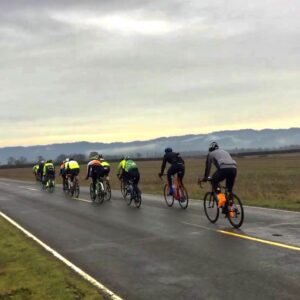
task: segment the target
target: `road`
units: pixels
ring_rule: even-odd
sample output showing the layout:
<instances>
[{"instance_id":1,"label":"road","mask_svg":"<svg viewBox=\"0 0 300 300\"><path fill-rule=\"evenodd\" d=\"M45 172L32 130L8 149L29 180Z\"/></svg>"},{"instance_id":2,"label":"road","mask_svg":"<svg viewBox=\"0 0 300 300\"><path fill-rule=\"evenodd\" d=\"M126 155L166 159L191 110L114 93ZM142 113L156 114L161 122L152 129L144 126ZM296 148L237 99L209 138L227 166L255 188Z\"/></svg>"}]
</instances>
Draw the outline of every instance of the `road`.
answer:
<instances>
[{"instance_id":1,"label":"road","mask_svg":"<svg viewBox=\"0 0 300 300\"><path fill-rule=\"evenodd\" d=\"M41 190L36 183L0 179L0 210L57 251L124 299L288 299L299 299L300 289L300 213L245 207L246 218L242 230L233 229L225 219L221 218L217 224L210 224L205 217L201 201L191 201L189 209L181 210L176 202L173 208L168 208L160 196L143 195L142 208L128 207L117 191L113 193L112 200L101 205L89 202L88 188L83 188L79 200L65 198L59 186L53 195ZM249 236L257 239L251 240L243 238ZM288 244L295 248L283 248ZM233 236L227 233L238 234Z\"/></svg>"}]
</instances>

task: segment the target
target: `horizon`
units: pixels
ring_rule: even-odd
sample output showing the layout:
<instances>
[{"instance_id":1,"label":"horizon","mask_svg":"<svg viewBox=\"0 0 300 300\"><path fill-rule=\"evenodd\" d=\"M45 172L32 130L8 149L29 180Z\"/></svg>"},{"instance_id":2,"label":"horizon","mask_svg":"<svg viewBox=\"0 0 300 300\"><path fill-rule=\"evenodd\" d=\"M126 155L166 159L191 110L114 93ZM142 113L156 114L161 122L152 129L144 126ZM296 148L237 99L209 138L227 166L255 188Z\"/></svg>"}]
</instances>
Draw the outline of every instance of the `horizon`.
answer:
<instances>
[{"instance_id":1,"label":"horizon","mask_svg":"<svg viewBox=\"0 0 300 300\"><path fill-rule=\"evenodd\" d=\"M115 141L109 142L95 141L81 140L70 142L66 142L46 144L42 144L22 145L4 146L0 146L0 149L9 148L17 148L22 147L26 148L33 147L40 147L56 145L72 144L79 143L98 143L108 145L117 143L121 143L128 144L126 143L144 142L165 138L170 138L186 136L193 135L208 135L225 132L230 132L245 131L249 130L250 131L254 131L259 132L269 130L283 130L300 129L300 125L299 127L276 128L264 128L260 129L246 128L230 130L225 130L227 129L222 130L214 131L206 133L188 133L179 135L159 136L153 138L142 140L137 140L139 139L127 141ZM293 145L289 145L287 146L291 146Z\"/></svg>"},{"instance_id":2,"label":"horizon","mask_svg":"<svg viewBox=\"0 0 300 300\"><path fill-rule=\"evenodd\" d=\"M1 53L0 124L0 146L31 145L46 145L56 143L68 143L80 140L110 142L119 141L148 140L160 136L193 134L227 130L292 127L299 127L300 95L300 68L299 49L300 5L299 1L274 1L271 6L269 0L254 0L246 4L238 0L221 1L197 0L186 1L174 0L159 1L131 0L100 1L96 0L78 1L30 1L6 0L0 2L0 49Z\"/></svg>"}]
</instances>

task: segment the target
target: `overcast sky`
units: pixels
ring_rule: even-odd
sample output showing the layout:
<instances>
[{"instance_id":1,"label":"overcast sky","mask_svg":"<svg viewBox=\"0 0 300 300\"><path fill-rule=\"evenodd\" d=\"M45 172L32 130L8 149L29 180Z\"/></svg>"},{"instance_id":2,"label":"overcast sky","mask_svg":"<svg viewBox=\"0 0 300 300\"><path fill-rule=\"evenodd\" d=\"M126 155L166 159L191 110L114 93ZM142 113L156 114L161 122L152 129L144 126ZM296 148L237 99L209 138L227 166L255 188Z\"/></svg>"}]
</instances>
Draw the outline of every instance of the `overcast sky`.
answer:
<instances>
[{"instance_id":1,"label":"overcast sky","mask_svg":"<svg viewBox=\"0 0 300 300\"><path fill-rule=\"evenodd\" d=\"M253 0L249 1L233 0L160 0L142 1L128 0L66 1L0 0L0 146L58 143L86 140L104 142L123 141L192 133L205 133L218 130L248 128L284 128L300 126L300 0Z\"/></svg>"}]
</instances>

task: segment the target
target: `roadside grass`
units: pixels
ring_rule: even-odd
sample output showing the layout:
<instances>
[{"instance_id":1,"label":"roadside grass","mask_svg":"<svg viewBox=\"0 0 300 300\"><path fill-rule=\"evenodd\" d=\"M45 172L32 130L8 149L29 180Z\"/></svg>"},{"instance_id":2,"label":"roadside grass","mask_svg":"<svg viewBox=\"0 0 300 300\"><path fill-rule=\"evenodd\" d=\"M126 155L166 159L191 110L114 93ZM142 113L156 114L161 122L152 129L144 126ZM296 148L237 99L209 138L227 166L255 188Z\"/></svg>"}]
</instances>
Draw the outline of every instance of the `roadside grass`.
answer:
<instances>
[{"instance_id":1,"label":"roadside grass","mask_svg":"<svg viewBox=\"0 0 300 300\"><path fill-rule=\"evenodd\" d=\"M0 217L0 300L14 299L31 300L48 300L58 299L71 300L88 299L90 300L103 299L98 290L65 266L24 235L5 220Z\"/></svg>"},{"instance_id":2,"label":"roadside grass","mask_svg":"<svg viewBox=\"0 0 300 300\"><path fill-rule=\"evenodd\" d=\"M236 158L238 165L238 175L235 188L235 192L239 195L244 204L248 205L291 210L300 211L300 190L298 189L300 180L300 155L283 155L253 156ZM161 161L138 161L141 177L140 185L142 192L152 194L162 194L163 187L164 183L157 177L160 170ZM186 159L186 174L184 180L186 186L190 197L196 199L202 199L205 192L210 189L210 185L206 184L203 190L197 185L197 178L204 174L205 159ZM24 180L33 180L33 176L30 168L24 169L0 169L0 177ZM119 189L120 184L115 175L116 173L117 163L112 163L110 178L113 189ZM82 165L80 177L80 185L88 185L89 183L84 180L86 167ZM60 178L56 181L60 182Z\"/></svg>"}]
</instances>

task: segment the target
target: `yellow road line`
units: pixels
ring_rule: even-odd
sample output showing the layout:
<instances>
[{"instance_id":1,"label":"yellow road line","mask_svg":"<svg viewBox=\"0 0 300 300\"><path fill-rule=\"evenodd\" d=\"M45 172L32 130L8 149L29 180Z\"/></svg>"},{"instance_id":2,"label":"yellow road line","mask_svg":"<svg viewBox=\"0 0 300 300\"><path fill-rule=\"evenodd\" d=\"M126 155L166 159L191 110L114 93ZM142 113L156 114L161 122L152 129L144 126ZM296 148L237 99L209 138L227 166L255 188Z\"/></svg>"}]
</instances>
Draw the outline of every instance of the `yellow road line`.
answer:
<instances>
[{"instance_id":1,"label":"yellow road line","mask_svg":"<svg viewBox=\"0 0 300 300\"><path fill-rule=\"evenodd\" d=\"M216 232L232 236L249 240L261 243L266 244L273 246L279 247L296 251L300 251L300 247L295 246L271 241L253 237L241 234L239 234L223 230L216 229L208 227L202 225L185 222L181 222L181 223L192 226L200 228L207 230Z\"/></svg>"},{"instance_id":2,"label":"yellow road line","mask_svg":"<svg viewBox=\"0 0 300 300\"><path fill-rule=\"evenodd\" d=\"M270 241L262 239L249 236L226 231L222 230L215 230L218 232L223 234L228 235L245 239L251 240L257 242L266 244L274 246L288 249L298 251L300 251L300 247L298 247L286 244L275 242Z\"/></svg>"}]
</instances>

